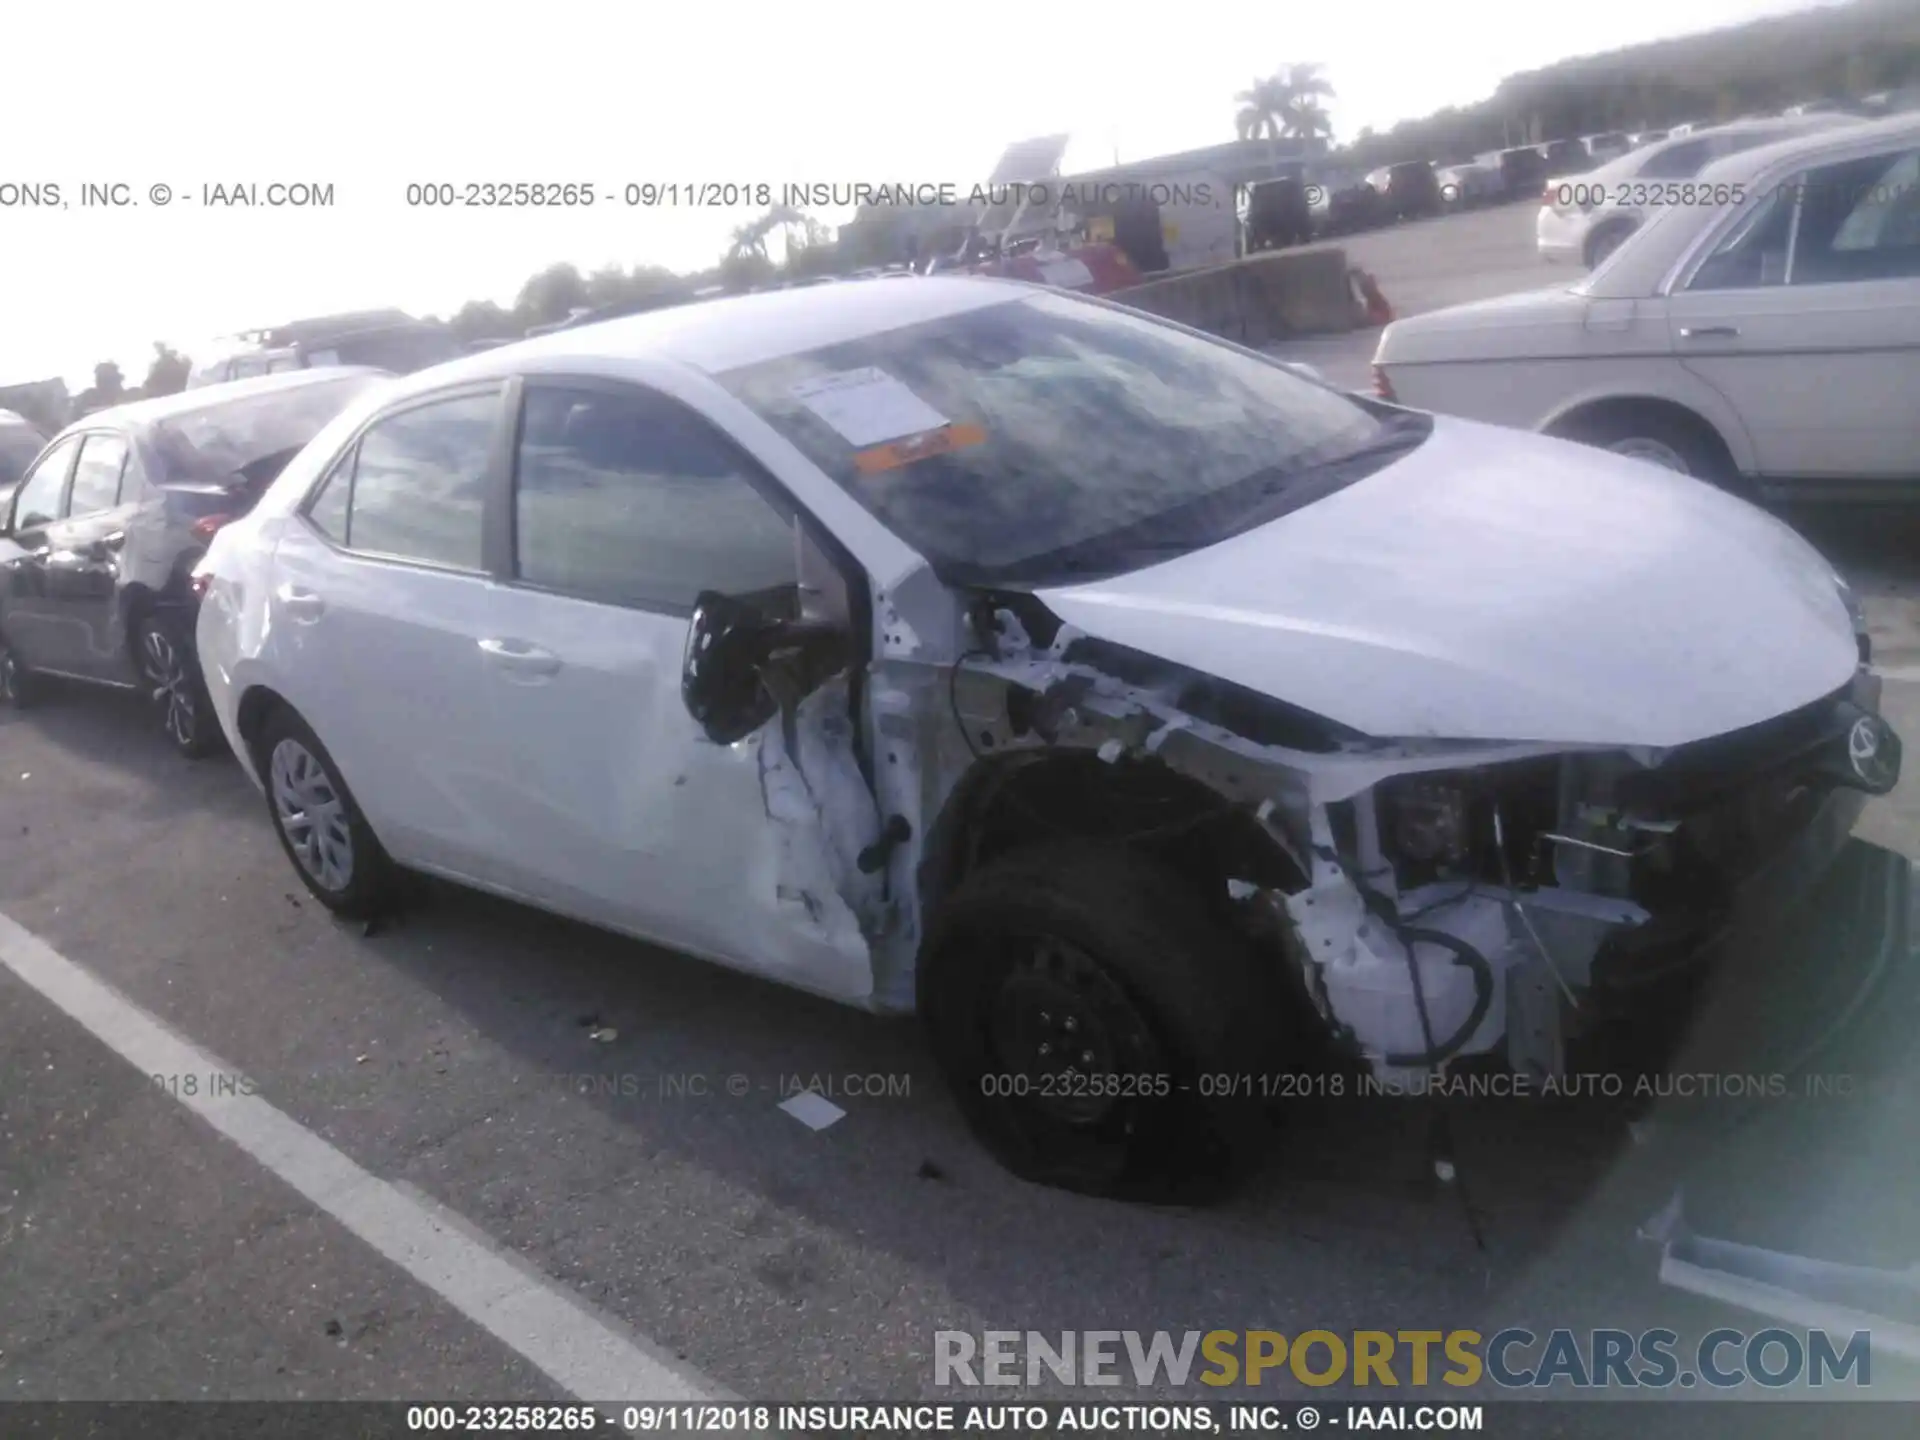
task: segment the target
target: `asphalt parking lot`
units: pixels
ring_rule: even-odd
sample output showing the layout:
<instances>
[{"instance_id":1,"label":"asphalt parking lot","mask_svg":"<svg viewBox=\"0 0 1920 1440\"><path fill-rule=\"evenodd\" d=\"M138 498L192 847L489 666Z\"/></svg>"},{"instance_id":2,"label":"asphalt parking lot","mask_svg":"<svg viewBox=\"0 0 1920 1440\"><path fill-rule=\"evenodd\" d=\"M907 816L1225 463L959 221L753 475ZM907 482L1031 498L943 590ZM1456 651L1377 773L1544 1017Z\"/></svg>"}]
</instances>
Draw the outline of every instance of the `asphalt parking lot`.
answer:
<instances>
[{"instance_id":1,"label":"asphalt parking lot","mask_svg":"<svg viewBox=\"0 0 1920 1440\"><path fill-rule=\"evenodd\" d=\"M1557 283L1569 283L1582 273L1569 266L1548 265L1539 258L1535 245L1536 204L1527 202L1494 206L1457 215L1407 222L1325 243L1345 248L1350 263L1371 272L1397 316L1406 316ZM1351 389L1370 390L1370 364L1379 331L1361 330L1342 335L1307 337L1274 347L1275 352L1316 365L1331 382Z\"/></svg>"},{"instance_id":2,"label":"asphalt parking lot","mask_svg":"<svg viewBox=\"0 0 1920 1440\"><path fill-rule=\"evenodd\" d=\"M1485 1103L1455 1116L1458 1189L1435 1183L1427 1112L1407 1104L1316 1103L1293 1119L1267 1175L1231 1204L1204 1212L1134 1208L1034 1189L1003 1175L971 1141L933 1075L917 1032L480 895L431 885L404 920L370 933L332 921L298 886L251 786L231 761L180 761L133 698L68 690L0 723L0 947L92 1017L88 1026L0 965L0 1398L563 1399L556 1373L621 1387L610 1399L729 1393L772 1401L931 1396L937 1330L1478 1328L1669 1324L1689 1334L1740 1318L1653 1284L1654 1256L1634 1230L1671 1192L1675 1175L1607 1103ZM1545 281L1524 205L1349 240L1402 313ZM1920 735L1920 518L1814 514L1797 518L1862 590L1889 681L1886 711L1909 740ZM1911 763L1900 790L1871 807L1862 835L1920 857L1920 779ZM817 1131L780 1107L800 1087L826 1089L845 1116Z\"/></svg>"}]
</instances>

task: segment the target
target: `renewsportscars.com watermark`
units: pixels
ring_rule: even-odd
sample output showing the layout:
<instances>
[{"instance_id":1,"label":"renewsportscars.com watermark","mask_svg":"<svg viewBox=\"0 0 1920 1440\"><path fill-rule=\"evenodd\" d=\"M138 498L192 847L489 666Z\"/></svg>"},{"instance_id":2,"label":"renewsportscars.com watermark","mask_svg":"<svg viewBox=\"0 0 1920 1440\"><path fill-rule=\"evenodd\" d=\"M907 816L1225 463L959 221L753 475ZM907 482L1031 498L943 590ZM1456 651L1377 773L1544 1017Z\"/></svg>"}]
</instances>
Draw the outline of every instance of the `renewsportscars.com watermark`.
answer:
<instances>
[{"instance_id":1,"label":"renewsportscars.com watermark","mask_svg":"<svg viewBox=\"0 0 1920 1440\"><path fill-rule=\"evenodd\" d=\"M1292 1382L1316 1388L1344 1383L1359 1387L1471 1387L1486 1381L1508 1389L1667 1389L1844 1385L1862 1390L1871 1384L1871 1335L1867 1330L1841 1335L1819 1329L1712 1330L1688 1347L1674 1330L1554 1329L1543 1334L1515 1326L1486 1335L1474 1330L1248 1331L935 1332L935 1386L1012 1386L1054 1383L1079 1386L1248 1386Z\"/></svg>"}]
</instances>

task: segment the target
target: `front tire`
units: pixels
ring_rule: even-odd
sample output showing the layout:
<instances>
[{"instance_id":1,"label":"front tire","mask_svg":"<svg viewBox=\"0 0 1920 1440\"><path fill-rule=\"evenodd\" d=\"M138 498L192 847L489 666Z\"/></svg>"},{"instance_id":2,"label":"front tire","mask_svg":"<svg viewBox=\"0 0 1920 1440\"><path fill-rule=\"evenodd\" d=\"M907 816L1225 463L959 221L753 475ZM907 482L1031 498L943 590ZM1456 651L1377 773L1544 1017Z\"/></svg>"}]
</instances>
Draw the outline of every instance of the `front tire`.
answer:
<instances>
[{"instance_id":1,"label":"front tire","mask_svg":"<svg viewBox=\"0 0 1920 1440\"><path fill-rule=\"evenodd\" d=\"M166 738L180 754L190 759L208 758L226 747L185 623L175 619L156 615L143 618L135 629L136 660Z\"/></svg>"},{"instance_id":2,"label":"front tire","mask_svg":"<svg viewBox=\"0 0 1920 1440\"><path fill-rule=\"evenodd\" d=\"M282 707L266 719L256 746L257 768L264 785L272 825L289 860L311 894L331 911L351 919L371 920L389 912L397 895L398 872L369 826L329 753L308 725L292 710Z\"/></svg>"},{"instance_id":3,"label":"front tire","mask_svg":"<svg viewBox=\"0 0 1920 1440\"><path fill-rule=\"evenodd\" d=\"M974 1134L1003 1165L1023 1179L1084 1193L1158 1202L1202 1202L1216 1198L1254 1170L1267 1154L1270 1129L1258 1093L1285 1020L1277 988L1251 951L1181 878L1154 861L1124 848L1083 841L1023 848L983 867L960 885L936 916L921 963L920 1004L937 1062Z\"/></svg>"}]
</instances>

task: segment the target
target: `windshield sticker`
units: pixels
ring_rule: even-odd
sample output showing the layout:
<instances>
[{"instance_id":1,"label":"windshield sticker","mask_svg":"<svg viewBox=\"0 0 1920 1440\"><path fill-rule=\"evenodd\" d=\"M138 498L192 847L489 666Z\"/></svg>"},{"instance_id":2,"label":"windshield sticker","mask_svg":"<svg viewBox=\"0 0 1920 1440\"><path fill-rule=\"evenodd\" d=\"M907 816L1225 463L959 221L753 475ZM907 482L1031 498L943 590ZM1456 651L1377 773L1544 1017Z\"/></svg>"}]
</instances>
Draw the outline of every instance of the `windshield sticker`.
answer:
<instances>
[{"instance_id":1,"label":"windshield sticker","mask_svg":"<svg viewBox=\"0 0 1920 1440\"><path fill-rule=\"evenodd\" d=\"M857 450L945 427L949 419L930 406L898 379L873 366L821 376L796 384L790 393Z\"/></svg>"},{"instance_id":2,"label":"windshield sticker","mask_svg":"<svg viewBox=\"0 0 1920 1440\"><path fill-rule=\"evenodd\" d=\"M946 425L928 433L859 451L854 456L855 467L863 474L873 474L900 468L921 460L983 443L987 439L986 431L978 425L960 423Z\"/></svg>"}]
</instances>

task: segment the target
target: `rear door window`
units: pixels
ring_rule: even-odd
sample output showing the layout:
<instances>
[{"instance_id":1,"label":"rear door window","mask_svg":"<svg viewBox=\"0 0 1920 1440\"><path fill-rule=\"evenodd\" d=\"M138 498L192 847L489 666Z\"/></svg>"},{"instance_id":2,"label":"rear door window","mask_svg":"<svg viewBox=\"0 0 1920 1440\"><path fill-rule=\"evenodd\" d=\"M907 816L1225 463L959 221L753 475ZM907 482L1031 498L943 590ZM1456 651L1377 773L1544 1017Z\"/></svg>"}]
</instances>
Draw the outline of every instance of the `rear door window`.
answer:
<instances>
[{"instance_id":1,"label":"rear door window","mask_svg":"<svg viewBox=\"0 0 1920 1440\"><path fill-rule=\"evenodd\" d=\"M1777 286L1785 283L1795 206L1789 188L1782 186L1767 193L1740 219L1702 263L1687 288L1696 291L1734 290Z\"/></svg>"},{"instance_id":2,"label":"rear door window","mask_svg":"<svg viewBox=\"0 0 1920 1440\"><path fill-rule=\"evenodd\" d=\"M1797 286L1920 277L1920 148L1816 169L1806 178L1790 284Z\"/></svg>"},{"instance_id":3,"label":"rear door window","mask_svg":"<svg viewBox=\"0 0 1920 1440\"><path fill-rule=\"evenodd\" d=\"M370 555L471 572L483 569L483 521L485 488L502 407L498 389L430 401L377 420L359 439L350 465L338 465L308 507L307 519L343 547ZM345 474L349 488L343 498L338 492Z\"/></svg>"}]
</instances>

